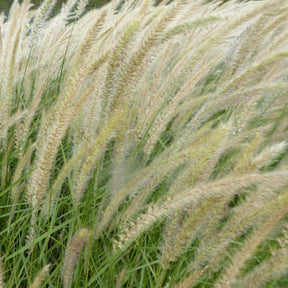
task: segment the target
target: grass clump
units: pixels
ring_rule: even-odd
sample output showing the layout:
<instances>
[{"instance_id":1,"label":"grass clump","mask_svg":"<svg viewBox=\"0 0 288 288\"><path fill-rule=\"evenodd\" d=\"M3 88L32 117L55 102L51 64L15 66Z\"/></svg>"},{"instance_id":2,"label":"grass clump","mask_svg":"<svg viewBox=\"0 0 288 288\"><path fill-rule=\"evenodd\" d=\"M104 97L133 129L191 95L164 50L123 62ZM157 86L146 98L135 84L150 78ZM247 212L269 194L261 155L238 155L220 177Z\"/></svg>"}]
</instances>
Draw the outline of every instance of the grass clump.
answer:
<instances>
[{"instance_id":1,"label":"grass clump","mask_svg":"<svg viewBox=\"0 0 288 288\"><path fill-rule=\"evenodd\" d=\"M0 25L0 149L1 175L0 179L1 237L0 287L185 287L274 287L282 284L287 274L288 150L287 14L288 4L285 0L239 3L233 0L227 3L177 0L170 3L162 2L157 6L146 0L120 2L112 1L101 9L83 13L89 1L69 0L56 16L49 15L56 1L45 0L39 8L31 10L30 0L25 0L20 4L15 0L7 20L1 14Z\"/></svg>"}]
</instances>

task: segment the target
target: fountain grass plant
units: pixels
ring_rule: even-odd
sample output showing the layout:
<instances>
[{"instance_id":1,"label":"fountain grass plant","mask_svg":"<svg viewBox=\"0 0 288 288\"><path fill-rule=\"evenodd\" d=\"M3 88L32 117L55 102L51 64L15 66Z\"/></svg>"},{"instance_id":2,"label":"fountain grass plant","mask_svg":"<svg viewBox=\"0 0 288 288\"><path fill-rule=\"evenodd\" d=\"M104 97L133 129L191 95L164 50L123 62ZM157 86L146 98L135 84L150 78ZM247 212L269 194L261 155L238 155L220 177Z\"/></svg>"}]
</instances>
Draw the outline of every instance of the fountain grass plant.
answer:
<instances>
[{"instance_id":1,"label":"fountain grass plant","mask_svg":"<svg viewBox=\"0 0 288 288\"><path fill-rule=\"evenodd\" d=\"M21 4L14 2L8 17L0 15L0 159L1 163L0 192L1 217L0 222L0 287L201 287L287 287L288 264L287 218L288 212L288 29L288 4L286 0L268 0L245 3L231 1L227 3L177 0L170 3L162 2L156 7L149 0L113 1L101 9L84 13L88 1L69 0L56 17L49 17L56 0L45 0L39 8L32 10L29 0L23 0Z\"/></svg>"}]
</instances>

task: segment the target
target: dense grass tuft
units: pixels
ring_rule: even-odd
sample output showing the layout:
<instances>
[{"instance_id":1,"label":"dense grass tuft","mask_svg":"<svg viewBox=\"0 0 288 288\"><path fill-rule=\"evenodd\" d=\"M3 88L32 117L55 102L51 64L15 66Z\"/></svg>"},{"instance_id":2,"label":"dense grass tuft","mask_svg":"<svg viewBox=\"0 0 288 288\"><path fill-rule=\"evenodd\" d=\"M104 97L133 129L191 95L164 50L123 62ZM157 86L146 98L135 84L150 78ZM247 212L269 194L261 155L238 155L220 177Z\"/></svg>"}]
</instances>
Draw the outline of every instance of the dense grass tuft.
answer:
<instances>
[{"instance_id":1,"label":"dense grass tuft","mask_svg":"<svg viewBox=\"0 0 288 288\"><path fill-rule=\"evenodd\" d=\"M56 16L49 15L57 1L45 0L39 8L31 10L30 0L23 0L21 4L14 0L7 21L2 13L0 17L0 199L1 216L0 221L0 287L216 287L286 287L288 266L287 220L288 212L288 41L287 35L288 1L282 0L241 3L232 0L227 3L177 0L169 4L164 1L157 6L146 0L119 2L114 0L99 10L85 11L88 1L69 0Z\"/></svg>"}]
</instances>

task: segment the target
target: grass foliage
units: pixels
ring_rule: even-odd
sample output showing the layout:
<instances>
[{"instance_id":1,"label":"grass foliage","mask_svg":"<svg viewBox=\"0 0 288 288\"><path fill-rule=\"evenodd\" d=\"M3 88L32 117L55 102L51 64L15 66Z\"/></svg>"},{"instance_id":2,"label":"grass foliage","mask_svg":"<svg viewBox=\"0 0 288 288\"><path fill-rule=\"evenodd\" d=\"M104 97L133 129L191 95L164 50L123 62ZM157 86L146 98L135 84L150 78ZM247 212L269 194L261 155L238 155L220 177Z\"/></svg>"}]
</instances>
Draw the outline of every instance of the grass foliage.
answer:
<instances>
[{"instance_id":1,"label":"grass foliage","mask_svg":"<svg viewBox=\"0 0 288 288\"><path fill-rule=\"evenodd\" d=\"M2 14L0 18L0 206L1 210L0 227L0 287L233 287L287 287L288 253L288 139L288 39L287 35L288 1L282 0L240 3L233 0L221 5L217 2L175 0L169 4L162 2L156 7L147 0L113 1L103 8L83 13L88 1L69 0L56 17L48 17L56 0L45 0L39 8L32 11L29 0L23 0L21 5L14 1L8 19Z\"/></svg>"}]
</instances>

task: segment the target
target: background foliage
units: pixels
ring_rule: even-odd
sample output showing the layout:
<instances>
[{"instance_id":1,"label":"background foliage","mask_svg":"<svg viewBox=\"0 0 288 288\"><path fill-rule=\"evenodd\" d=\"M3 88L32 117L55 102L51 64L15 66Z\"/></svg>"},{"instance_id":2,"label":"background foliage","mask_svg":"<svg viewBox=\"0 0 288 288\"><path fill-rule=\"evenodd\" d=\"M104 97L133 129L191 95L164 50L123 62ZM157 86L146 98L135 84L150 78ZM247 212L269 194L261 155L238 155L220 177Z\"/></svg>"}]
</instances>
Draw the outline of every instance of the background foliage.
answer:
<instances>
[{"instance_id":1,"label":"background foliage","mask_svg":"<svg viewBox=\"0 0 288 288\"><path fill-rule=\"evenodd\" d=\"M95 8L99 8L106 4L110 2L110 0L90 0L88 5L87 6L87 10L89 10ZM3 11L7 14L13 2L13 0L0 0L0 12ZM58 11L61 7L63 2L64 3L68 0L57 0L57 2L55 6L55 10ZM35 8L40 6L39 5L44 1L42 0L31 0L31 3L33 3ZM230 0L228 0L221 0L219 1L226 2ZM155 1L155 3L159 3L162 1L160 0L159 1ZM242 1L244 0L240 0L238 1ZM207 0L210 1L212 0Z\"/></svg>"},{"instance_id":2,"label":"background foliage","mask_svg":"<svg viewBox=\"0 0 288 288\"><path fill-rule=\"evenodd\" d=\"M87 9L89 10L95 8L99 8L109 2L109 0L90 0L88 6L87 4ZM0 12L3 11L7 14L13 2L13 0L0 0ZM62 7L62 3L64 3L67 1L65 0L57 0L54 10L57 11ZM33 3L35 8L39 7L43 0L32 0L31 3ZM20 0L19 2L21 2Z\"/></svg>"}]
</instances>

